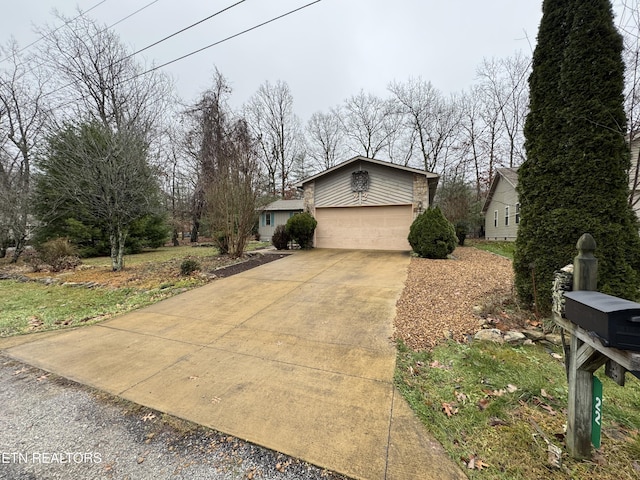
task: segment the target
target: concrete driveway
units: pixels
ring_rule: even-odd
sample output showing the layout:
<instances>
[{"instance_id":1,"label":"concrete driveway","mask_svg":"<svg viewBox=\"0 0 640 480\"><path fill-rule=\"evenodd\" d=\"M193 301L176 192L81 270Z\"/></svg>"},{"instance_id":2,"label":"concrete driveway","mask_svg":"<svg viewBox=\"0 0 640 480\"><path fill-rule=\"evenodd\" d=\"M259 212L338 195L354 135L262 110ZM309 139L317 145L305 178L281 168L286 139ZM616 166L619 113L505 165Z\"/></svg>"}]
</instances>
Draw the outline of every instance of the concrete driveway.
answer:
<instances>
[{"instance_id":1,"label":"concrete driveway","mask_svg":"<svg viewBox=\"0 0 640 480\"><path fill-rule=\"evenodd\" d=\"M93 326L41 336L17 337L0 343L6 354L16 359L141 404L221 431L349 476L362 479L467 478L428 435L392 385L396 351L391 339L396 303L407 277L408 253L327 250L303 251L232 277L219 280L154 305Z\"/></svg>"}]
</instances>

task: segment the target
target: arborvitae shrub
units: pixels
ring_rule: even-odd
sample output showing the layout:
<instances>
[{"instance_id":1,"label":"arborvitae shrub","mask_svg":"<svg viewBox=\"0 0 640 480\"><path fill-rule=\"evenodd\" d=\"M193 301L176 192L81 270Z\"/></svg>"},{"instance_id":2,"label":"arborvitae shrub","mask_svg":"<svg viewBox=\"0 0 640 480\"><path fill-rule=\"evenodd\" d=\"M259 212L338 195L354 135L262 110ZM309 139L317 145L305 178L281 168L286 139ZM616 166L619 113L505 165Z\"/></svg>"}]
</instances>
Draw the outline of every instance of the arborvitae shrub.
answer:
<instances>
[{"instance_id":1,"label":"arborvitae shrub","mask_svg":"<svg viewBox=\"0 0 640 480\"><path fill-rule=\"evenodd\" d=\"M458 241L454 227L444 216L438 207L427 210L418 216L411 225L408 240L414 252L419 256L424 258L439 259L446 259L449 254L453 252Z\"/></svg>"},{"instance_id":2,"label":"arborvitae shrub","mask_svg":"<svg viewBox=\"0 0 640 480\"><path fill-rule=\"evenodd\" d=\"M286 225L286 232L301 248L306 249L313 247L313 237L317 222L315 218L308 212L304 212L302 213L298 213L289 218Z\"/></svg>"},{"instance_id":3,"label":"arborvitae shrub","mask_svg":"<svg viewBox=\"0 0 640 480\"><path fill-rule=\"evenodd\" d=\"M272 236L271 241L274 247L278 250L287 250L289 247L290 237L286 230L285 225L278 225L275 230Z\"/></svg>"}]
</instances>

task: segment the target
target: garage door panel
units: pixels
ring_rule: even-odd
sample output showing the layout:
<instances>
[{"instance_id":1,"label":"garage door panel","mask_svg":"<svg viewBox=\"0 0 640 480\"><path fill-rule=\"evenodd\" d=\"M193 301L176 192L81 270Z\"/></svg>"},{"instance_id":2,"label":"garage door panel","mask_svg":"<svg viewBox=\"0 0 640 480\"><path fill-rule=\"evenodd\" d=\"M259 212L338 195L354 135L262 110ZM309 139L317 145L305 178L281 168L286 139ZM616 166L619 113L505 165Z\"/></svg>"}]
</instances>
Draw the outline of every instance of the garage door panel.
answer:
<instances>
[{"instance_id":1,"label":"garage door panel","mask_svg":"<svg viewBox=\"0 0 640 480\"><path fill-rule=\"evenodd\" d=\"M317 208L315 214L318 224L316 231L316 247L321 248L375 249L380 250L411 250L407 238L413 218L412 205L394 206L354 207Z\"/></svg>"}]
</instances>

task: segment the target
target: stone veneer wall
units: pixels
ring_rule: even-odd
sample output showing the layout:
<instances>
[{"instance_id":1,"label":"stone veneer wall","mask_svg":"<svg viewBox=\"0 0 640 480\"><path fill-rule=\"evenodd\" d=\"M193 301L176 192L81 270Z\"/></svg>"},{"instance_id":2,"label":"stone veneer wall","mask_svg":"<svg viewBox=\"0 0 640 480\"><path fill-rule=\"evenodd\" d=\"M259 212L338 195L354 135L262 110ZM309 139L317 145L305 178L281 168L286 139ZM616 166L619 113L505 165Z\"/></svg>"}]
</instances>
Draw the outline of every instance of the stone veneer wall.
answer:
<instances>
[{"instance_id":1,"label":"stone veneer wall","mask_svg":"<svg viewBox=\"0 0 640 480\"><path fill-rule=\"evenodd\" d=\"M429 207L429 190L427 177L424 175L414 173L413 178L413 207L414 217Z\"/></svg>"},{"instance_id":2,"label":"stone veneer wall","mask_svg":"<svg viewBox=\"0 0 640 480\"><path fill-rule=\"evenodd\" d=\"M315 208L315 200L314 202L315 194L315 182L309 182L304 186L303 201L303 210L306 212L313 213Z\"/></svg>"}]
</instances>

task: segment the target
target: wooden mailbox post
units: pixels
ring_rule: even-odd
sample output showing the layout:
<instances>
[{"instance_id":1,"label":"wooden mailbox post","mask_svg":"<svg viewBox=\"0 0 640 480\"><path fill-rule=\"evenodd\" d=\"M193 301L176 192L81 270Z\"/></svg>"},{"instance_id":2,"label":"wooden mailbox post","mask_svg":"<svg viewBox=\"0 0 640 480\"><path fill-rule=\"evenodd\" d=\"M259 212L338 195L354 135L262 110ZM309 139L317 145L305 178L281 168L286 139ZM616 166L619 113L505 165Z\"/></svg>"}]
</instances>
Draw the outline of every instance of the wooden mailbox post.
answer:
<instances>
[{"instance_id":1,"label":"wooden mailbox post","mask_svg":"<svg viewBox=\"0 0 640 480\"><path fill-rule=\"evenodd\" d=\"M593 373L606 362L606 374L615 380L619 385L623 386L626 371L636 372L640 370L640 353L616 349L605 346L601 340L585 329L556 313L554 317L554 322L570 334L570 343L566 358L568 377L568 414L566 444L570 455L575 458L590 458L591 452ZM573 290L597 291L597 260L593 254L597 245L590 234L585 234L578 240L577 247L579 254L574 258Z\"/></svg>"}]
</instances>

